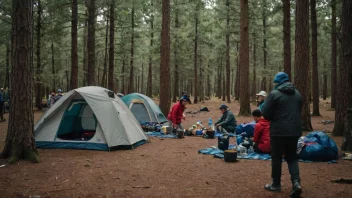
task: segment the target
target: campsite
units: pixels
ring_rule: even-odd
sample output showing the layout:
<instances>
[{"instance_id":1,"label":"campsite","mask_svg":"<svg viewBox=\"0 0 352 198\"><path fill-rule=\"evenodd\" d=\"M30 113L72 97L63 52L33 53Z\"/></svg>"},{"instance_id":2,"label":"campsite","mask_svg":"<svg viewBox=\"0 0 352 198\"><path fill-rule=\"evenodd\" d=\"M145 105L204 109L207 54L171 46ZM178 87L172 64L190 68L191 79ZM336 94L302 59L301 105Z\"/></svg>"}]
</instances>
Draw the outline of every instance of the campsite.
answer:
<instances>
[{"instance_id":1,"label":"campsite","mask_svg":"<svg viewBox=\"0 0 352 198\"><path fill-rule=\"evenodd\" d=\"M206 155L198 154L197 150L217 144L217 140L191 136L184 139L163 139L152 137L151 142L138 147L133 150L121 150L109 152L103 151L60 149L38 149L41 157L41 163L37 164L22 161L17 164L1 168L0 190L2 197L27 197L35 195L41 195L41 197L213 197L217 196L230 197L236 196L241 197L281 197L285 194L273 194L263 191L262 187L270 176L270 161L250 160L240 160L235 163L227 163L222 160ZM335 164L330 164L326 162L320 162L308 163L300 162L302 180L305 188L304 197L347 197L352 194L352 190L349 184L342 184L332 183L331 179L352 178L352 172L348 171L351 167L351 161L340 160ZM217 117L219 113L217 108L223 101L215 99L202 104L208 106L211 112L201 113L193 117L188 117L183 125L188 126L199 120L206 122L209 117ZM315 129L331 131L334 124L324 125L317 123L321 120L335 119L333 113L322 105L320 110L324 117L311 119ZM290 189L288 167L283 164L283 193L289 193ZM3 140L6 135L6 123L0 123L0 136ZM231 103L231 109L234 113L239 111L238 103ZM251 121L249 117L237 117L239 122ZM199 108L200 104L192 104L189 108L195 110ZM339 146L342 142L342 138L338 137L334 139ZM36 122L41 116L42 112L35 112ZM5 144L2 140L0 147Z\"/></svg>"},{"instance_id":2,"label":"campsite","mask_svg":"<svg viewBox=\"0 0 352 198\"><path fill-rule=\"evenodd\" d=\"M352 197L352 0L93 0L0 0L0 198L163 197L312 197L327 198Z\"/></svg>"}]
</instances>

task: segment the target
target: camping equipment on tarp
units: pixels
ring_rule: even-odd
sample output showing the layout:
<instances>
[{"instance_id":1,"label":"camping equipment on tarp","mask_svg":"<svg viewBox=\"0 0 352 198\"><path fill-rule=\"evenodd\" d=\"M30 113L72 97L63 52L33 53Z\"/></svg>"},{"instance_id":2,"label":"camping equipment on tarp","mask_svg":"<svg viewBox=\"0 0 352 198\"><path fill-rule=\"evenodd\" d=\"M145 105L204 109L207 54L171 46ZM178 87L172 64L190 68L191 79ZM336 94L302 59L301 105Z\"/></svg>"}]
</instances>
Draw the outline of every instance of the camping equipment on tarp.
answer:
<instances>
[{"instance_id":1,"label":"camping equipment on tarp","mask_svg":"<svg viewBox=\"0 0 352 198\"><path fill-rule=\"evenodd\" d=\"M253 137L254 135L254 130L256 123L257 122L253 121L249 123L244 123L237 126L236 129L236 134L238 135L242 135L244 137Z\"/></svg>"},{"instance_id":2,"label":"camping equipment on tarp","mask_svg":"<svg viewBox=\"0 0 352 198\"><path fill-rule=\"evenodd\" d=\"M338 155L338 149L336 144L333 139L331 139L328 135L323 132L312 132L307 134L304 138L304 145L303 149L299 153L299 157L304 160L319 161L326 161L333 160L337 159Z\"/></svg>"},{"instance_id":3,"label":"camping equipment on tarp","mask_svg":"<svg viewBox=\"0 0 352 198\"><path fill-rule=\"evenodd\" d=\"M237 158L237 150L225 150L224 153L224 161L227 162L235 162Z\"/></svg>"},{"instance_id":4,"label":"camping equipment on tarp","mask_svg":"<svg viewBox=\"0 0 352 198\"><path fill-rule=\"evenodd\" d=\"M218 147L219 149L225 151L223 150L228 150L229 146L229 138L231 137L227 136L221 136L223 137L218 137Z\"/></svg>"}]
</instances>

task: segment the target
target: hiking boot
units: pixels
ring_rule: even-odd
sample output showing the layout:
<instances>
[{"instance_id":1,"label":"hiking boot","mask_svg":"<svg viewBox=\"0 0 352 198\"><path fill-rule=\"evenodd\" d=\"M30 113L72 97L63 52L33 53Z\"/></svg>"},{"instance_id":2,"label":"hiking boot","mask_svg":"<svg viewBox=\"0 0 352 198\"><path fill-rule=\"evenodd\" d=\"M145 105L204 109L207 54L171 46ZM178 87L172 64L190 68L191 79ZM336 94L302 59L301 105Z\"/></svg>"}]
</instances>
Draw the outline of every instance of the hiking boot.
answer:
<instances>
[{"instance_id":1,"label":"hiking boot","mask_svg":"<svg viewBox=\"0 0 352 198\"><path fill-rule=\"evenodd\" d=\"M302 188L299 182L295 182L293 185L293 189L290 196L291 197L297 198L295 197L300 197L300 196L302 192Z\"/></svg>"},{"instance_id":2,"label":"hiking boot","mask_svg":"<svg viewBox=\"0 0 352 198\"><path fill-rule=\"evenodd\" d=\"M281 186L279 183L278 185L273 183L271 184L266 184L264 187L264 189L269 191L276 192L280 192L281 190Z\"/></svg>"}]
</instances>

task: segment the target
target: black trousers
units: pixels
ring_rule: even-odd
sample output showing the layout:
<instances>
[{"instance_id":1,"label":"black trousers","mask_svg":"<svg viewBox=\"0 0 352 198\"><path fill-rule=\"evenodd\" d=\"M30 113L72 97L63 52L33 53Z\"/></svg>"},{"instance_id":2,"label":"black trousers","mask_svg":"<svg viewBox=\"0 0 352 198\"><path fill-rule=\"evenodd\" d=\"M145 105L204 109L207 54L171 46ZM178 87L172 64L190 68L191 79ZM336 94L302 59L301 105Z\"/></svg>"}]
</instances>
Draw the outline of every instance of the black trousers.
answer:
<instances>
[{"instance_id":1,"label":"black trousers","mask_svg":"<svg viewBox=\"0 0 352 198\"><path fill-rule=\"evenodd\" d=\"M272 168L272 176L273 182L276 186L281 184L282 159L284 154L284 156L286 161L288 165L289 172L291 176L291 181L294 185L294 182L300 182L299 170L298 161L298 157L296 152L297 148L297 144L299 137L287 137L271 136L271 146Z\"/></svg>"}]
</instances>

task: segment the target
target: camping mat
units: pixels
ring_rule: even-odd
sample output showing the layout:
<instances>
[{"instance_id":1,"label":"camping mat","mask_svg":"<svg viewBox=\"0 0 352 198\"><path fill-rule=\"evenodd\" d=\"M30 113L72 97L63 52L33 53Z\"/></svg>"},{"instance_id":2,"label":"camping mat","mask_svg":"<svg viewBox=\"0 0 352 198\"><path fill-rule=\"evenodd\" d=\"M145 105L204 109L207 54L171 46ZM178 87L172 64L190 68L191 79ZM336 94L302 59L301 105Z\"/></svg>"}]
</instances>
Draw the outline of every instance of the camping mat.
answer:
<instances>
[{"instance_id":1,"label":"camping mat","mask_svg":"<svg viewBox=\"0 0 352 198\"><path fill-rule=\"evenodd\" d=\"M214 146L212 147L211 147L199 150L198 153L204 154L207 155L212 155L216 158L224 158L224 151L223 151L219 149L215 146ZM251 153L245 156L237 156L238 159L242 159L257 160L271 160L271 158L270 154ZM314 161L305 160L301 160L301 159L298 161L303 162L312 162ZM332 161L328 161L328 163L337 163L337 161L335 160L330 160ZM234 145L229 145L229 149L233 149Z\"/></svg>"},{"instance_id":2,"label":"camping mat","mask_svg":"<svg viewBox=\"0 0 352 198\"><path fill-rule=\"evenodd\" d=\"M164 134L160 132L145 132L145 134L152 137L167 138L175 138L175 139L178 137L174 134Z\"/></svg>"},{"instance_id":3,"label":"camping mat","mask_svg":"<svg viewBox=\"0 0 352 198\"><path fill-rule=\"evenodd\" d=\"M215 137L221 137L224 135L221 133L216 132ZM228 136L231 137L236 137L237 135L233 133L228 133Z\"/></svg>"}]
</instances>

